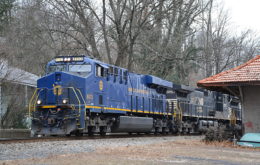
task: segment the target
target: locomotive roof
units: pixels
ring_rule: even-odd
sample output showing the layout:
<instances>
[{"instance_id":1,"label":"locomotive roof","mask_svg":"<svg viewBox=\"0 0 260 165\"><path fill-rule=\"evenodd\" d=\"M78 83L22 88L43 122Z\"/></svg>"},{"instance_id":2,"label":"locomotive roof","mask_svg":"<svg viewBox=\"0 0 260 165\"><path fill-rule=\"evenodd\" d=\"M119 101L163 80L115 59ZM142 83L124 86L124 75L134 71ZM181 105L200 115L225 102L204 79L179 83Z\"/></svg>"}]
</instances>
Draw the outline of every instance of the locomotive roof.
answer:
<instances>
[{"instance_id":1,"label":"locomotive roof","mask_svg":"<svg viewBox=\"0 0 260 165\"><path fill-rule=\"evenodd\" d=\"M152 84L162 86L168 88L172 88L172 82L167 81L157 77L150 75L144 75L145 83L148 84Z\"/></svg>"},{"instance_id":2,"label":"locomotive roof","mask_svg":"<svg viewBox=\"0 0 260 165\"><path fill-rule=\"evenodd\" d=\"M98 60L85 55L80 55L78 56L58 56L51 60L49 63L50 64L65 63L70 62L74 63L79 62L77 63L82 63L82 64L86 62L91 63L91 64L96 63L100 65L105 68L108 68L110 66L122 69L123 70L127 70L127 69L119 67L114 65L108 64ZM73 60L69 61L58 61L60 62L55 61L55 59L60 58L72 58L70 57L74 57L76 58L81 57L84 59L77 61Z\"/></svg>"},{"instance_id":3,"label":"locomotive roof","mask_svg":"<svg viewBox=\"0 0 260 165\"><path fill-rule=\"evenodd\" d=\"M178 84L174 84L173 82L173 87L172 85L173 90L179 91L187 93L189 93L195 90L194 88L186 85Z\"/></svg>"},{"instance_id":4,"label":"locomotive roof","mask_svg":"<svg viewBox=\"0 0 260 165\"><path fill-rule=\"evenodd\" d=\"M105 68L109 68L110 66L124 70L128 70L127 69L119 67L114 65L108 64L98 60L92 58L88 56L82 55L78 56L60 56L56 57L51 61L47 64L52 65L58 63L76 62L78 62L82 63L82 64L86 62L91 63L91 64L96 63L100 65ZM172 88L172 82L167 81L155 76L149 75L142 75L143 77L144 83L148 84L146 85L151 85L153 84L159 86L161 86L167 88ZM73 57L78 58L83 58L77 61L73 61ZM67 58L71 58L70 61L65 61L64 59ZM63 61L56 61L54 60L58 58ZM134 73L135 74L141 75L142 74Z\"/></svg>"}]
</instances>

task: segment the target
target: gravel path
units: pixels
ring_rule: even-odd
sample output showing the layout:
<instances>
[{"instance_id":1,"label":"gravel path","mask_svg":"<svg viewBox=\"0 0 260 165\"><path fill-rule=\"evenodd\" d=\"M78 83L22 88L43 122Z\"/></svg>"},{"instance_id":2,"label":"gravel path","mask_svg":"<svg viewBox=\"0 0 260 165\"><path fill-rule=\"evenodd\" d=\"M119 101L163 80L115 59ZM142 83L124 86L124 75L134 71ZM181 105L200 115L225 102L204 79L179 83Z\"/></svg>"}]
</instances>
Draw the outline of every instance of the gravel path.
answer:
<instances>
[{"instance_id":1,"label":"gravel path","mask_svg":"<svg viewBox=\"0 0 260 165\"><path fill-rule=\"evenodd\" d=\"M75 164L84 165L88 164L93 165L166 165L178 164L183 165L189 164L194 165L207 165L211 164L216 165L256 165L260 164L260 149L244 148L237 146L233 146L232 143L226 142L218 142L207 144L201 141L202 136L174 136L154 137L140 137L122 138L100 139L75 140L57 141L33 142L22 143L0 144L0 165L39 165L68 165Z\"/></svg>"},{"instance_id":2,"label":"gravel path","mask_svg":"<svg viewBox=\"0 0 260 165\"><path fill-rule=\"evenodd\" d=\"M142 145L157 143L168 141L170 142L172 141L184 139L202 139L202 136L166 136L164 137L142 137L124 138L102 139L81 140L61 141L40 142L26 143L0 144L0 160L14 160L19 159L38 158L42 158L55 155L70 154L89 152L93 152L99 147L107 147L112 148L129 146Z\"/></svg>"}]
</instances>

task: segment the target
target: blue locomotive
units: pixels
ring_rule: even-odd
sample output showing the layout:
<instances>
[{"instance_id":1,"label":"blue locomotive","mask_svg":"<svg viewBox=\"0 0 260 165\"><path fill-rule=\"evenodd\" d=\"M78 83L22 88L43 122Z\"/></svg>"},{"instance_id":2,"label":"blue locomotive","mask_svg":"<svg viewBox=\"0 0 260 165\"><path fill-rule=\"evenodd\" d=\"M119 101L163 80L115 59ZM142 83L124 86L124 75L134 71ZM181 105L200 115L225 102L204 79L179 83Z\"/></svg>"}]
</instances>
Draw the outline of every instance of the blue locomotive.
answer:
<instances>
[{"instance_id":1,"label":"blue locomotive","mask_svg":"<svg viewBox=\"0 0 260 165\"><path fill-rule=\"evenodd\" d=\"M37 88L30 101L29 112L32 118L32 124L31 128L34 135L69 135L73 134L80 136L86 133L90 135L97 133L104 135L108 132L150 132L161 133L175 130L174 119L174 111L166 108L166 94L167 88L172 88L172 83L161 79L155 76L132 73L126 69L104 63L86 56L59 56L49 62L46 68L46 75L37 81Z\"/></svg>"}]
</instances>

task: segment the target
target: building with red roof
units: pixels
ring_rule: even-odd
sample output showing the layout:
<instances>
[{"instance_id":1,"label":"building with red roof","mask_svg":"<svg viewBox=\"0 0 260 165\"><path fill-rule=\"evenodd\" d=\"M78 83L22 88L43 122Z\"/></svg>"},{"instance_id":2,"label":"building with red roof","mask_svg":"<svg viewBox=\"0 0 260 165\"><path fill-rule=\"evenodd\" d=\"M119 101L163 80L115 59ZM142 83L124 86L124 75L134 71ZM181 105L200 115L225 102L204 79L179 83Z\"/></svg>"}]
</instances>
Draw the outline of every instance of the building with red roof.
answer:
<instances>
[{"instance_id":1,"label":"building with red roof","mask_svg":"<svg viewBox=\"0 0 260 165\"><path fill-rule=\"evenodd\" d=\"M243 115L243 121L245 130L245 133L252 132L256 133L260 133L260 75L260 54L258 56L239 66L229 70L220 73L204 79L197 82L198 86L206 89L218 91L234 95L239 97L241 101L242 105Z\"/></svg>"}]
</instances>

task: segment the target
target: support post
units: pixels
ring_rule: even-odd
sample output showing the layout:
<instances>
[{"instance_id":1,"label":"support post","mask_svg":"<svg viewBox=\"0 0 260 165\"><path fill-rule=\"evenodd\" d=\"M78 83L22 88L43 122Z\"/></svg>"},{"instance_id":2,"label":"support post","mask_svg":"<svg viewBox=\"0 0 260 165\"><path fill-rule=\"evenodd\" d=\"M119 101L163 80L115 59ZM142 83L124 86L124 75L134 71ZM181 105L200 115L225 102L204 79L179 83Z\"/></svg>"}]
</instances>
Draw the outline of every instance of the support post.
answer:
<instances>
[{"instance_id":1,"label":"support post","mask_svg":"<svg viewBox=\"0 0 260 165\"><path fill-rule=\"evenodd\" d=\"M25 87L25 107L28 107L28 86L27 85L23 86Z\"/></svg>"},{"instance_id":2,"label":"support post","mask_svg":"<svg viewBox=\"0 0 260 165\"><path fill-rule=\"evenodd\" d=\"M2 101L2 85L0 82L0 130L2 127L2 118L3 114Z\"/></svg>"},{"instance_id":3,"label":"support post","mask_svg":"<svg viewBox=\"0 0 260 165\"><path fill-rule=\"evenodd\" d=\"M244 110L244 96L243 91L241 86L239 86L239 91L240 95L239 96L241 103L241 118L242 128L243 128L243 124ZM244 134L244 131L246 130L242 129L242 133Z\"/></svg>"}]
</instances>

